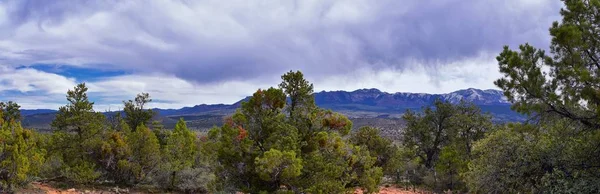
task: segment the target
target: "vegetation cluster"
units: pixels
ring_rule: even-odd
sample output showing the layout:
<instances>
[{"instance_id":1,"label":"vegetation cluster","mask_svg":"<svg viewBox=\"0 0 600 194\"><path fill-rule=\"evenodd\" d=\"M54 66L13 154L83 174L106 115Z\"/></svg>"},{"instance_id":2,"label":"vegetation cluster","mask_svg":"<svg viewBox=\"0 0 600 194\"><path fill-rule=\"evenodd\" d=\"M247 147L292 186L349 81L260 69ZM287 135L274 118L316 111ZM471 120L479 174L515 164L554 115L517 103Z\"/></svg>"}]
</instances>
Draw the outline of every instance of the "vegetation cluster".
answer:
<instances>
[{"instance_id":1,"label":"vegetation cluster","mask_svg":"<svg viewBox=\"0 0 600 194\"><path fill-rule=\"evenodd\" d=\"M12 102L0 103L0 190L9 192L37 180L53 180L71 184L116 184L129 186L152 185L166 190L193 193L212 192L283 193L347 193L359 187L369 193L376 192L386 180L402 185L413 185L439 192L448 190L475 193L600 193L600 0L564 0L563 21L552 24L550 31L552 38L550 54L526 44L515 51L505 47L497 58L502 77L495 82L513 104L513 109L528 116L528 121L521 123L493 123L490 117L468 101L455 104L439 101L419 111L407 111L404 115L405 126L398 129L399 142L382 137L377 128L364 127L352 132L352 122L344 115L317 107L312 96L313 87L299 71L285 73L279 86L259 90L220 126L216 126L206 133L197 133L188 129L182 118L172 130L165 129L153 119L154 113L145 106L152 101L147 93L140 94L133 100L125 101L123 111L108 118L93 109L94 103L88 100L86 84L80 84L67 93L68 104L61 107L52 124L52 133L40 133L20 127L19 105Z\"/></svg>"}]
</instances>

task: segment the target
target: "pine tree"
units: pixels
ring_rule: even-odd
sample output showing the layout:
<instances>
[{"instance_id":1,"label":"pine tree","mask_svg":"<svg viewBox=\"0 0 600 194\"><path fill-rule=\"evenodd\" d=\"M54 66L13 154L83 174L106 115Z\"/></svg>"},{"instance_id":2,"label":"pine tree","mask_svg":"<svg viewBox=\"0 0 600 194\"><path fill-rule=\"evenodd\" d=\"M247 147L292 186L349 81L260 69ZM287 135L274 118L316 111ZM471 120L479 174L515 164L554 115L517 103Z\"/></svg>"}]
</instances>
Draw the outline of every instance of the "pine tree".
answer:
<instances>
[{"instance_id":1,"label":"pine tree","mask_svg":"<svg viewBox=\"0 0 600 194\"><path fill-rule=\"evenodd\" d=\"M70 102L66 106L60 107L55 119L51 125L54 129L51 142L50 154L56 155L64 164L61 171L61 175L72 181L80 183L87 183L95 181L101 174L97 164L101 156L102 134L104 130L104 123L105 119L104 115L93 110L93 102L90 102L87 95L87 88L83 82L67 93L67 100Z\"/></svg>"},{"instance_id":2,"label":"pine tree","mask_svg":"<svg viewBox=\"0 0 600 194\"><path fill-rule=\"evenodd\" d=\"M497 58L498 64L503 77L494 82L503 90L505 95L512 104L514 110L529 115L533 124L519 124L502 127L474 145L473 150L475 154L466 177L472 192L520 192L543 193L600 193L600 156L598 147L600 140L600 37L598 31L600 24L600 0L563 0L565 6L561 9L562 21L553 23L549 30L551 37L550 54L529 44L520 45L518 50L511 50L507 45Z\"/></svg>"},{"instance_id":3,"label":"pine tree","mask_svg":"<svg viewBox=\"0 0 600 194\"><path fill-rule=\"evenodd\" d=\"M313 85L304 79L304 75L299 71L295 72L291 71L281 76L283 81L279 84L279 88L283 90L290 100L287 111L290 119L298 118L299 114L310 110L315 108L314 99L312 95L313 91Z\"/></svg>"},{"instance_id":4,"label":"pine tree","mask_svg":"<svg viewBox=\"0 0 600 194\"><path fill-rule=\"evenodd\" d=\"M139 126L143 125L148 126L151 124L150 121L155 114L152 110L145 110L145 105L153 101L152 100L148 93L142 93L138 94L134 100L124 101L124 106L125 120L129 127L135 131Z\"/></svg>"}]
</instances>

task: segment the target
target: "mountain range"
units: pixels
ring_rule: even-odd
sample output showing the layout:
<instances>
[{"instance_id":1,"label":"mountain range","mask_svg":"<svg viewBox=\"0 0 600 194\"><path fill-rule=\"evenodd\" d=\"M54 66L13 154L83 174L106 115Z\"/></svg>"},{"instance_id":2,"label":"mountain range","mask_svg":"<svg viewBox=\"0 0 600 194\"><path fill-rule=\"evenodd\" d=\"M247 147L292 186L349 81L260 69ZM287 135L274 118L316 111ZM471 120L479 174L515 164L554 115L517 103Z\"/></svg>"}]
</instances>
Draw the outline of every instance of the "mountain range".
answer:
<instances>
[{"instance_id":1,"label":"mountain range","mask_svg":"<svg viewBox=\"0 0 600 194\"><path fill-rule=\"evenodd\" d=\"M399 118L407 110L420 110L422 107L431 105L437 99L457 103L463 100L472 102L486 112L490 113L496 122L517 121L522 121L524 117L510 109L511 104L506 99L501 91L492 89L484 90L471 88L444 94L406 93L402 92L394 93L383 92L377 89L361 89L353 91L324 91L314 93L315 101L319 107L330 109L344 114L353 119L386 118L395 119ZM198 124L200 129L220 124L223 116L233 113L240 106L242 102L248 100L249 96L233 104L215 104L211 105L203 104L190 107L184 107L180 109L152 109L158 113L158 117L167 127L179 118L183 118L187 121L193 124ZM24 125L33 127L46 128L57 110L42 109L36 110L21 110L24 117Z\"/></svg>"}]
</instances>

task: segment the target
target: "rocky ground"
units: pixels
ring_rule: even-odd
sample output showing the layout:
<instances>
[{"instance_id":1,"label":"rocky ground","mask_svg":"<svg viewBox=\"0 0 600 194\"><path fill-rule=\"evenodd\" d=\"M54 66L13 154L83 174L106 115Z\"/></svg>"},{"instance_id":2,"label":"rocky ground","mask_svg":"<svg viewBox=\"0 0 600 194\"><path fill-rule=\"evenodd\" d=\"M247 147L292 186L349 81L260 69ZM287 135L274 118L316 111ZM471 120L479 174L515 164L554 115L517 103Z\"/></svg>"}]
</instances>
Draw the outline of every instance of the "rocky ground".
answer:
<instances>
[{"instance_id":1,"label":"rocky ground","mask_svg":"<svg viewBox=\"0 0 600 194\"><path fill-rule=\"evenodd\" d=\"M381 187L379 193L380 194L428 194L432 192L425 192L425 191L402 188L394 187ZM361 189L357 189L354 193L355 194L363 194L363 192Z\"/></svg>"},{"instance_id":2,"label":"rocky ground","mask_svg":"<svg viewBox=\"0 0 600 194\"><path fill-rule=\"evenodd\" d=\"M87 188L73 188L67 189L59 188L47 183L34 182L27 188L25 188L18 191L15 193L22 194L80 194L120 194L129 193L133 194L154 193L158 193L156 192L145 191L131 190L126 188L112 187Z\"/></svg>"},{"instance_id":3,"label":"rocky ground","mask_svg":"<svg viewBox=\"0 0 600 194\"><path fill-rule=\"evenodd\" d=\"M24 194L114 194L129 193L133 194L156 193L148 191L135 191L127 189L115 187L89 188L84 189L80 188L61 189L46 183L34 182L27 188L20 190L15 193ZM379 194L420 194L431 193L418 190L394 187L381 187ZM357 189L353 194L363 194L363 191L361 189Z\"/></svg>"}]
</instances>

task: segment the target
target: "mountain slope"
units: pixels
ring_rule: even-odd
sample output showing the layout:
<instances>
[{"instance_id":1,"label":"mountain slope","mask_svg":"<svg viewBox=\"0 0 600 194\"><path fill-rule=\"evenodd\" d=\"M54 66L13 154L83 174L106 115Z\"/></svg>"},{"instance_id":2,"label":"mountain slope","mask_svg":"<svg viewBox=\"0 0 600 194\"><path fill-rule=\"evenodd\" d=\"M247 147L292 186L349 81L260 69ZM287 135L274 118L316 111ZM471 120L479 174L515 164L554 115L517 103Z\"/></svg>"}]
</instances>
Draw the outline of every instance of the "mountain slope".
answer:
<instances>
[{"instance_id":1,"label":"mountain slope","mask_svg":"<svg viewBox=\"0 0 600 194\"><path fill-rule=\"evenodd\" d=\"M521 121L524 117L510 109L511 104L506 99L501 91L497 90L484 90L469 88L470 89L459 90L451 93L443 94L407 93L390 93L382 92L376 89L363 89L350 92L342 91L320 92L315 94L315 98L316 102L320 107L327 108L344 113L351 117L363 118L364 117L380 117L384 116L391 117L398 117L407 110L420 110L422 107L432 105L435 100L438 99L454 103L458 103L462 100L472 102L479 107L485 112L491 113L496 121Z\"/></svg>"},{"instance_id":2,"label":"mountain slope","mask_svg":"<svg viewBox=\"0 0 600 194\"><path fill-rule=\"evenodd\" d=\"M500 90L483 90L471 88L444 94L406 93L391 93L383 92L377 89L362 89L349 92L347 91L325 91L314 93L316 104L321 107L344 113L352 118L398 118L408 109L419 111L423 106L429 106L437 99L457 103L463 100L472 102L479 107L485 112L489 112L493 116L495 121L501 122L510 121L521 121L524 117L510 109L510 105ZM218 124L223 116L233 113L241 104L241 102L248 100L248 97L233 104L222 104L208 105L204 104L178 109L154 109L162 120L167 122L166 126L181 117L204 128L211 124ZM22 110L25 119L24 123L36 127L43 126L52 116L55 110Z\"/></svg>"},{"instance_id":3,"label":"mountain slope","mask_svg":"<svg viewBox=\"0 0 600 194\"><path fill-rule=\"evenodd\" d=\"M22 109L21 111L21 115L24 116L39 114L52 113L56 112L56 110L48 109Z\"/></svg>"},{"instance_id":4,"label":"mountain slope","mask_svg":"<svg viewBox=\"0 0 600 194\"><path fill-rule=\"evenodd\" d=\"M501 91L497 90L482 90L470 88L469 89L461 90L446 94L405 93L390 93L382 92L376 89L362 89L351 92L341 91L323 92L315 93L315 99L318 105L335 104L357 104L390 108L411 107L419 107L432 104L437 99L457 103L461 100L471 101L477 105L510 105L510 103L506 100Z\"/></svg>"}]
</instances>

